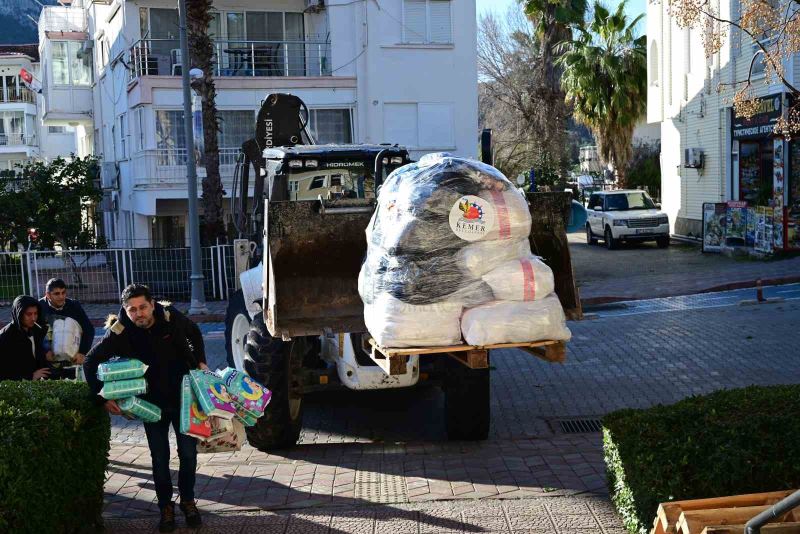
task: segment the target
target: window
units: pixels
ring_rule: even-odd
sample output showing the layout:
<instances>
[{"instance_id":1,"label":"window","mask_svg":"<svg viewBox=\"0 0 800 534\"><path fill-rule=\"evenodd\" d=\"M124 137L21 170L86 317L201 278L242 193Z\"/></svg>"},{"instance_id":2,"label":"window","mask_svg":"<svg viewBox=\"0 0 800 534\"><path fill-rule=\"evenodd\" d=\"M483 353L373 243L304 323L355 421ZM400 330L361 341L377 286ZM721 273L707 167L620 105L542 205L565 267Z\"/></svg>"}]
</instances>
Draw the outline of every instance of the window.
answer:
<instances>
[{"instance_id":1,"label":"window","mask_svg":"<svg viewBox=\"0 0 800 534\"><path fill-rule=\"evenodd\" d=\"M20 111L0 111L0 146L15 145L19 145L23 143L24 135L24 112Z\"/></svg>"},{"instance_id":2,"label":"window","mask_svg":"<svg viewBox=\"0 0 800 534\"><path fill-rule=\"evenodd\" d=\"M185 164L186 156L186 138L182 111L172 110L156 110L156 146L158 150L158 165L167 166Z\"/></svg>"},{"instance_id":3,"label":"window","mask_svg":"<svg viewBox=\"0 0 800 534\"><path fill-rule=\"evenodd\" d=\"M127 118L125 113L119 115L117 119L117 138L118 142L117 151L117 159L127 159L127 139L128 135L127 128Z\"/></svg>"},{"instance_id":4,"label":"window","mask_svg":"<svg viewBox=\"0 0 800 534\"><path fill-rule=\"evenodd\" d=\"M218 111L219 125L218 142L220 149L238 149L246 141L252 137L255 125L255 113L251 110L223 110Z\"/></svg>"},{"instance_id":5,"label":"window","mask_svg":"<svg viewBox=\"0 0 800 534\"><path fill-rule=\"evenodd\" d=\"M384 142L397 143L405 146L426 149L451 149L455 147L454 132L454 120L453 105L449 103L386 103L384 107Z\"/></svg>"},{"instance_id":6,"label":"window","mask_svg":"<svg viewBox=\"0 0 800 534\"><path fill-rule=\"evenodd\" d=\"M451 0L403 0L403 43L452 43L451 12Z\"/></svg>"},{"instance_id":7,"label":"window","mask_svg":"<svg viewBox=\"0 0 800 534\"><path fill-rule=\"evenodd\" d=\"M57 85L90 85L92 81L92 75L91 54L83 48L83 42L75 41L52 41L52 62L53 82Z\"/></svg>"},{"instance_id":8,"label":"window","mask_svg":"<svg viewBox=\"0 0 800 534\"><path fill-rule=\"evenodd\" d=\"M309 125L309 129L318 144L324 144L333 143L338 144L353 143L351 109L310 109Z\"/></svg>"},{"instance_id":9,"label":"window","mask_svg":"<svg viewBox=\"0 0 800 534\"><path fill-rule=\"evenodd\" d=\"M144 112L144 108L140 107L134 111L134 118L136 126L136 138L135 149L138 151L144 150L145 146L145 136L146 132L145 127Z\"/></svg>"},{"instance_id":10,"label":"window","mask_svg":"<svg viewBox=\"0 0 800 534\"><path fill-rule=\"evenodd\" d=\"M651 43L650 50L650 86L658 86L660 81L659 76L659 67L658 46L655 40Z\"/></svg>"},{"instance_id":11,"label":"window","mask_svg":"<svg viewBox=\"0 0 800 534\"><path fill-rule=\"evenodd\" d=\"M330 183L331 187L337 186L341 186L343 182L343 176L340 174L333 174L335 175L331 175L331 179Z\"/></svg>"},{"instance_id":12,"label":"window","mask_svg":"<svg viewBox=\"0 0 800 534\"><path fill-rule=\"evenodd\" d=\"M589 209L593 209L598 206L602 206L602 200L601 200L599 195L595 194L591 194L589 201Z\"/></svg>"},{"instance_id":13,"label":"window","mask_svg":"<svg viewBox=\"0 0 800 534\"><path fill-rule=\"evenodd\" d=\"M290 180L288 183L288 189L289 193L295 193L299 192L299 181L297 180Z\"/></svg>"},{"instance_id":14,"label":"window","mask_svg":"<svg viewBox=\"0 0 800 534\"><path fill-rule=\"evenodd\" d=\"M309 190L317 189L326 187L325 186L325 181L326 177L324 176L317 176L313 178L309 187Z\"/></svg>"},{"instance_id":15,"label":"window","mask_svg":"<svg viewBox=\"0 0 800 534\"><path fill-rule=\"evenodd\" d=\"M65 126L54 126L50 125L52 126L48 126L48 133L51 134L63 134L67 133L66 128Z\"/></svg>"}]
</instances>

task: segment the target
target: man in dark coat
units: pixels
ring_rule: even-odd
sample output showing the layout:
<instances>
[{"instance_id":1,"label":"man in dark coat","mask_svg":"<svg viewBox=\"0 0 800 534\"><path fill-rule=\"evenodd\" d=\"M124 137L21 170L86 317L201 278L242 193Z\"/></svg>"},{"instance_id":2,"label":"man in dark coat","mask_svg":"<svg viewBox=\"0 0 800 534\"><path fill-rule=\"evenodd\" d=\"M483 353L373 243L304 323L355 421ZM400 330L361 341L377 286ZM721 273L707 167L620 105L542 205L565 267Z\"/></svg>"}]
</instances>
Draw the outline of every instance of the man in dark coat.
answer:
<instances>
[{"instance_id":1,"label":"man in dark coat","mask_svg":"<svg viewBox=\"0 0 800 534\"><path fill-rule=\"evenodd\" d=\"M207 368L203 352L193 351L188 339L191 321L173 308L167 308L154 301L147 286L132 284L125 288L121 297L122 304L117 321L107 329L102 341L88 352L84 366L85 377L97 401L104 404L107 411L114 415L122 414L116 401L103 399L98 394L103 384L97 378L98 365L117 355L137 359L149 366L145 375L149 391L139 397L160 407L162 411L161 421L154 423L144 423L152 460L154 482L161 514L159 532L172 532L175 528L174 506L172 501L173 489L169 468L170 453L169 440L169 425L174 426L180 463L178 482L182 510L190 527L200 527L201 519L194 500L194 490L197 455L195 438L180 433L180 402L182 379L192 368Z\"/></svg>"},{"instance_id":2,"label":"man in dark coat","mask_svg":"<svg viewBox=\"0 0 800 534\"><path fill-rule=\"evenodd\" d=\"M95 329L79 302L67 297L67 289L66 284L62 279L54 278L47 281L45 296L39 300L44 316L40 322L46 322L52 326L53 321L60 317L73 319L81 326L81 337L78 351L73 357L73 363L80 365L84 363L85 354L90 350L94 339Z\"/></svg>"},{"instance_id":3,"label":"man in dark coat","mask_svg":"<svg viewBox=\"0 0 800 534\"><path fill-rule=\"evenodd\" d=\"M12 306L12 321L0 330L0 380L42 380L49 377L51 371L46 360L46 354L43 343L47 329L37 322L40 315L40 307L35 298L23 294L15 299Z\"/></svg>"}]
</instances>

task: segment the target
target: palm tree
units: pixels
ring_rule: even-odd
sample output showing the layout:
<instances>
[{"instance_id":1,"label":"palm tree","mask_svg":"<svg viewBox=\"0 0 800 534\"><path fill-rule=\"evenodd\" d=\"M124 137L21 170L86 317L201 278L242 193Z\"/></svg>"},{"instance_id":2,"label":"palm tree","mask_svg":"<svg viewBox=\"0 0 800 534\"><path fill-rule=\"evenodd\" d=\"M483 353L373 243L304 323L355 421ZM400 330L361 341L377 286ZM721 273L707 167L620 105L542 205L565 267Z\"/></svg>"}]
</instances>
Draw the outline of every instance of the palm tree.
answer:
<instances>
[{"instance_id":1,"label":"palm tree","mask_svg":"<svg viewBox=\"0 0 800 534\"><path fill-rule=\"evenodd\" d=\"M624 170L632 154L632 137L635 126L645 114L647 101L646 72L646 36L636 37L636 26L643 15L629 22L624 12L626 2L622 1L613 14L596 2L594 6L594 15L588 28L578 28L578 37L567 44L567 52L557 61L564 69L562 86L566 92L568 101L575 107L573 113L576 120L590 128L595 137L600 157L615 167L620 185L625 186Z\"/></svg>"},{"instance_id":2,"label":"palm tree","mask_svg":"<svg viewBox=\"0 0 800 534\"><path fill-rule=\"evenodd\" d=\"M202 104L202 114L204 149L203 158L207 176L202 180L202 201L204 221L202 235L205 242L212 243L219 237L225 237L225 229L222 212L223 190L219 169L219 154L218 137L219 127L215 102L216 92L213 75L214 45L208 30L212 21L212 0L187 0L187 32L190 57L184 68L196 67L202 70L202 77L193 80L192 87L200 96Z\"/></svg>"},{"instance_id":3,"label":"palm tree","mask_svg":"<svg viewBox=\"0 0 800 534\"><path fill-rule=\"evenodd\" d=\"M568 164L567 120L570 114L560 82L562 73L557 61L562 51L559 44L572 38L572 27L582 23L586 9L586 0L520 0L528 17L533 25L539 41L536 61L537 73L535 81L536 87L530 97L540 103L536 121L539 152L548 152L551 158L556 161L561 175L565 177Z\"/></svg>"}]
</instances>

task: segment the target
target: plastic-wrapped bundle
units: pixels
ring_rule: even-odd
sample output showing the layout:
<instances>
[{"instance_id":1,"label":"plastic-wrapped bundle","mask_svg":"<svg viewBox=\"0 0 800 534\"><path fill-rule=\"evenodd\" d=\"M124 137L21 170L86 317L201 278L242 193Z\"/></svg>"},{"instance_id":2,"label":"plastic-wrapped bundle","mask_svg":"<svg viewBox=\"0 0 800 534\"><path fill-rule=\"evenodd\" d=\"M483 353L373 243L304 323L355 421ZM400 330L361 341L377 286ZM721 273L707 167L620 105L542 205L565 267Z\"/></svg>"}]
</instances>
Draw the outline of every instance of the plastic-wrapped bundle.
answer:
<instances>
[{"instance_id":1,"label":"plastic-wrapped bundle","mask_svg":"<svg viewBox=\"0 0 800 534\"><path fill-rule=\"evenodd\" d=\"M70 317L57 317L53 320L52 327L52 350L56 361L70 361L75 355L79 349L82 332L82 329L79 323Z\"/></svg>"},{"instance_id":2,"label":"plastic-wrapped bundle","mask_svg":"<svg viewBox=\"0 0 800 534\"><path fill-rule=\"evenodd\" d=\"M463 306L459 303L440 303L425 305L413 305L404 303L387 294L381 294L370 304L365 304L365 322L368 330L379 345L395 347L442 346L457 344L461 342L460 318Z\"/></svg>"},{"instance_id":3,"label":"plastic-wrapped bundle","mask_svg":"<svg viewBox=\"0 0 800 534\"><path fill-rule=\"evenodd\" d=\"M117 401L118 407L126 414L137 418L148 423L152 423L160 421L161 417L161 409L157 406L149 402L136 397L127 397Z\"/></svg>"},{"instance_id":4,"label":"plastic-wrapped bundle","mask_svg":"<svg viewBox=\"0 0 800 534\"><path fill-rule=\"evenodd\" d=\"M224 383L221 377L210 371L202 370L191 370L189 374L189 379L199 407L207 415L227 419L233 419L236 409Z\"/></svg>"},{"instance_id":5,"label":"plastic-wrapped bundle","mask_svg":"<svg viewBox=\"0 0 800 534\"><path fill-rule=\"evenodd\" d=\"M461 319L461 327L466 343L479 346L502 343L516 343L547 340L570 340L571 334L567 327L563 309L558 298L554 293L542 299L534 301L500 301L487 304L465 311Z\"/></svg>"},{"instance_id":6,"label":"plastic-wrapped bundle","mask_svg":"<svg viewBox=\"0 0 800 534\"><path fill-rule=\"evenodd\" d=\"M234 402L237 406L237 414L239 408L243 409L249 415L256 418L262 416L266 407L269 403L272 396L272 392L246 374L232 368L226 368L221 374L228 392Z\"/></svg>"},{"instance_id":7,"label":"plastic-wrapped bundle","mask_svg":"<svg viewBox=\"0 0 800 534\"><path fill-rule=\"evenodd\" d=\"M97 378L102 382L138 378L143 376L148 368L144 363L137 359L132 359L121 357L112 357L111 359L98 365L97 372Z\"/></svg>"},{"instance_id":8,"label":"plastic-wrapped bundle","mask_svg":"<svg viewBox=\"0 0 800 534\"><path fill-rule=\"evenodd\" d=\"M527 237L512 243L497 240L481 241L470 244L459 251L458 264L464 273L477 278L511 260L527 257L531 255L530 245Z\"/></svg>"},{"instance_id":9,"label":"plastic-wrapped bundle","mask_svg":"<svg viewBox=\"0 0 800 534\"><path fill-rule=\"evenodd\" d=\"M207 438L211 436L211 423L208 417L199 407L191 385L188 373L182 378L181 399L180 426L181 433L197 438Z\"/></svg>"},{"instance_id":10,"label":"plastic-wrapped bundle","mask_svg":"<svg viewBox=\"0 0 800 534\"><path fill-rule=\"evenodd\" d=\"M389 176L379 193L378 206L367 230L368 252L359 279L359 291L365 304L372 305L383 295L389 295L399 301L417 306L446 303L474 306L490 301L493 297L487 285L470 269L465 270L459 252L472 243L492 240L520 241L529 235L531 222L526 200L501 173L492 167L475 161L438 154L424 156L420 162L402 167ZM440 338L451 338L448 324ZM389 318L389 313L379 311L380 317ZM481 261L472 254L473 261Z\"/></svg>"},{"instance_id":11,"label":"plastic-wrapped bundle","mask_svg":"<svg viewBox=\"0 0 800 534\"><path fill-rule=\"evenodd\" d=\"M554 277L551 269L535 256L530 256L509 261L484 274L482 278L491 288L496 300L509 301L528 301L539 300L551 294L554 290Z\"/></svg>"},{"instance_id":12,"label":"plastic-wrapped bundle","mask_svg":"<svg viewBox=\"0 0 800 534\"><path fill-rule=\"evenodd\" d=\"M108 400L113 400L147 393L147 383L145 378L135 378L133 379L109 381L105 382L102 388L98 394Z\"/></svg>"}]
</instances>

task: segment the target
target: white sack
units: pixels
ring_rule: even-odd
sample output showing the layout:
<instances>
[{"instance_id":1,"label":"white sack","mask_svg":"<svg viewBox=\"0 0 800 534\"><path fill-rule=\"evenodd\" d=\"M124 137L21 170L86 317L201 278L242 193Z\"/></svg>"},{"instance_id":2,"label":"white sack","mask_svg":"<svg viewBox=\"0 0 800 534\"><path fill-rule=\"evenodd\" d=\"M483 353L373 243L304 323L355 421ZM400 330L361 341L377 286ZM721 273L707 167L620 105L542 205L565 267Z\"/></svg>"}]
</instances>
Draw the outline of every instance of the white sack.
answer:
<instances>
[{"instance_id":1,"label":"white sack","mask_svg":"<svg viewBox=\"0 0 800 534\"><path fill-rule=\"evenodd\" d=\"M461 343L460 317L463 306L459 303L440 303L425 305L414 305L406 304L382 292L371 304L365 304L365 321L368 330L377 343L385 347L444 346Z\"/></svg>"},{"instance_id":2,"label":"white sack","mask_svg":"<svg viewBox=\"0 0 800 534\"><path fill-rule=\"evenodd\" d=\"M513 240L528 239L531 229L531 217L527 201L517 189L510 188L504 191L498 191L494 189L481 191L479 196L490 202L494 209L495 222L492 229L488 231L481 240L485 241L492 240Z\"/></svg>"},{"instance_id":3,"label":"white sack","mask_svg":"<svg viewBox=\"0 0 800 534\"><path fill-rule=\"evenodd\" d=\"M52 343L52 349L56 361L70 361L79 350L82 332L82 329L79 323L70 317L59 317L54 318L52 325L53 332Z\"/></svg>"},{"instance_id":4,"label":"white sack","mask_svg":"<svg viewBox=\"0 0 800 534\"><path fill-rule=\"evenodd\" d=\"M462 333L467 344L481 346L502 343L517 343L550 340L565 341L571 339L571 333L567 327L564 313L558 298L554 293L542 300L525 302L512 302L498 301L464 311L461 321Z\"/></svg>"},{"instance_id":5,"label":"white sack","mask_svg":"<svg viewBox=\"0 0 800 534\"><path fill-rule=\"evenodd\" d=\"M491 288L496 300L509 301L531 301L543 299L554 291L554 276L551 269L534 255L529 257L509 261L483 275L483 279Z\"/></svg>"},{"instance_id":6,"label":"white sack","mask_svg":"<svg viewBox=\"0 0 800 534\"><path fill-rule=\"evenodd\" d=\"M498 240L494 241L479 241L466 246L458 252L459 258L458 263L464 273L477 278L511 260L531 256L531 251L528 237L514 242Z\"/></svg>"}]
</instances>

